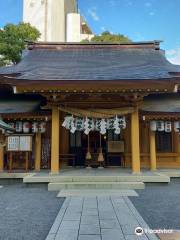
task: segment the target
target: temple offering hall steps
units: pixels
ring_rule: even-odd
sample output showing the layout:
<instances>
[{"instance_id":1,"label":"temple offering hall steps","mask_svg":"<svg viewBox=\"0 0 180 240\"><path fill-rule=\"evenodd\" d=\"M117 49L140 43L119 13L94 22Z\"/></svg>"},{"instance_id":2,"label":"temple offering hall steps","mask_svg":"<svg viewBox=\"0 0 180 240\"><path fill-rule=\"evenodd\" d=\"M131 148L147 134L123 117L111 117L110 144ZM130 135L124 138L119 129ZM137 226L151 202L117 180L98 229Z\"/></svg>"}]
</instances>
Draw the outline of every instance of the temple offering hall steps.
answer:
<instances>
[{"instance_id":1,"label":"temple offering hall steps","mask_svg":"<svg viewBox=\"0 0 180 240\"><path fill-rule=\"evenodd\" d=\"M42 173L33 173L28 175L23 178L23 182L27 185L35 184L39 184L46 183L49 191L72 190L114 190L126 190L145 189L145 183L164 183L166 184L170 182L170 177L164 174L156 172L156 173L147 172L143 172L139 174L132 174L128 172L122 172L115 169L95 170L91 170L87 171L86 169L76 169L72 170L64 170L60 173L56 175L52 175L48 173L40 174Z\"/></svg>"},{"instance_id":2,"label":"temple offering hall steps","mask_svg":"<svg viewBox=\"0 0 180 240\"><path fill-rule=\"evenodd\" d=\"M105 190L116 189L126 190L131 189L144 189L145 186L143 182L113 182L109 181L111 182L57 182L49 183L48 186L48 190L51 191L56 191L64 189L103 189Z\"/></svg>"}]
</instances>

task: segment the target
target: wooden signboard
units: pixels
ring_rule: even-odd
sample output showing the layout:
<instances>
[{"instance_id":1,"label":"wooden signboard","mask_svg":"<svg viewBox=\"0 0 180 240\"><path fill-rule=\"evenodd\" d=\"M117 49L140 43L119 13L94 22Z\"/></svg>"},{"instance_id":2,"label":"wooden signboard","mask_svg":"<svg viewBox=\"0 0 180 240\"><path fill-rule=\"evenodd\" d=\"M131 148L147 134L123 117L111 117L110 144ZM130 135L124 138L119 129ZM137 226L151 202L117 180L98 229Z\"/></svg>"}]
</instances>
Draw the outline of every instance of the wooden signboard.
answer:
<instances>
[{"instance_id":1,"label":"wooden signboard","mask_svg":"<svg viewBox=\"0 0 180 240\"><path fill-rule=\"evenodd\" d=\"M7 150L10 151L19 151L19 136L8 136L7 143Z\"/></svg>"},{"instance_id":2,"label":"wooden signboard","mask_svg":"<svg viewBox=\"0 0 180 240\"><path fill-rule=\"evenodd\" d=\"M20 136L20 141L19 148L20 146L20 151L32 151L32 137L30 136Z\"/></svg>"},{"instance_id":3,"label":"wooden signboard","mask_svg":"<svg viewBox=\"0 0 180 240\"><path fill-rule=\"evenodd\" d=\"M16 134L15 136L11 135L13 136L8 136L7 143L7 151L17 152L20 151L24 152L28 152L32 151L32 136L28 135L27 136L25 135L24 135L20 136L22 135L17 136Z\"/></svg>"},{"instance_id":4,"label":"wooden signboard","mask_svg":"<svg viewBox=\"0 0 180 240\"><path fill-rule=\"evenodd\" d=\"M111 153L123 153L124 151L124 141L108 141L108 152Z\"/></svg>"}]
</instances>

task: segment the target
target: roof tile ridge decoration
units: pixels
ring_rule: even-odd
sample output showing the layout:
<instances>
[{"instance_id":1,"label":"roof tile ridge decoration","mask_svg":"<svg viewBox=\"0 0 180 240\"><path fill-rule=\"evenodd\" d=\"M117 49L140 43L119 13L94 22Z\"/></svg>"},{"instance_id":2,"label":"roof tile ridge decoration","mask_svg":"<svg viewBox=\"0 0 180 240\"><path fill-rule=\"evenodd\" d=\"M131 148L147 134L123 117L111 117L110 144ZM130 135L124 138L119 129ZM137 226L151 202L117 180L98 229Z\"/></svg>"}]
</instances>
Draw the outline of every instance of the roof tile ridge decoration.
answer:
<instances>
[{"instance_id":1,"label":"roof tile ridge decoration","mask_svg":"<svg viewBox=\"0 0 180 240\"><path fill-rule=\"evenodd\" d=\"M138 42L118 43L79 43L81 42L75 43L55 42L28 42L28 48L29 50L38 49L44 49L59 50L78 49L128 49L126 48L130 49L134 48L135 49L149 49L160 50L160 43L163 41L155 40L154 41Z\"/></svg>"}]
</instances>

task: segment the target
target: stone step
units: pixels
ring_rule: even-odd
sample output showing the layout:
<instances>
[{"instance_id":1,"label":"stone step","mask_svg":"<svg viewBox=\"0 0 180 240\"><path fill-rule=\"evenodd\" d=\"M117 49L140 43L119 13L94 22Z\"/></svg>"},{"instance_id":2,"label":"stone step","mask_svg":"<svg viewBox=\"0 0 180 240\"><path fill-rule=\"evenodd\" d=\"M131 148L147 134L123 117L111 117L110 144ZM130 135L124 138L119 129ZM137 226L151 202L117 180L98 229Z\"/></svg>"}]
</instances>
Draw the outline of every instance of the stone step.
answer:
<instances>
[{"instance_id":1,"label":"stone step","mask_svg":"<svg viewBox=\"0 0 180 240\"><path fill-rule=\"evenodd\" d=\"M133 196L138 197L138 193L134 190L128 189L130 190L116 189L106 189L106 191L103 189L87 189L89 190L83 189L63 189L62 191L61 189L57 196L58 198L65 197L98 197L102 196L103 197L116 196L120 197L131 196L131 197Z\"/></svg>"},{"instance_id":2,"label":"stone step","mask_svg":"<svg viewBox=\"0 0 180 240\"><path fill-rule=\"evenodd\" d=\"M145 186L143 182L58 182L60 183L56 182L52 183L52 182L48 184L48 190L51 191L58 191L64 189L101 189L121 189L125 190L132 189L144 189Z\"/></svg>"},{"instance_id":3,"label":"stone step","mask_svg":"<svg viewBox=\"0 0 180 240\"><path fill-rule=\"evenodd\" d=\"M134 175L114 176L57 176L50 176L52 175L46 176L27 176L23 178L23 182L26 183L64 183L69 182L67 183L78 182L143 182L148 183L146 182L165 183L169 183L170 181L170 177L167 176L162 174L150 175L150 176L138 174L139 175Z\"/></svg>"}]
</instances>

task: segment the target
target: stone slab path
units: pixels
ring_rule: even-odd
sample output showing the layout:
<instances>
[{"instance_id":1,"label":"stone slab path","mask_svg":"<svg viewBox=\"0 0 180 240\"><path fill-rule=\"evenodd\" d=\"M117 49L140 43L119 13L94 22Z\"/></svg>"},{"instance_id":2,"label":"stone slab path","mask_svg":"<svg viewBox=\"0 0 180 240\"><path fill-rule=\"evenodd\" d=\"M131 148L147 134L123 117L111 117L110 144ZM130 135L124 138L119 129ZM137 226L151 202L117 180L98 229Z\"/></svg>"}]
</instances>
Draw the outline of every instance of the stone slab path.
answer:
<instances>
[{"instance_id":1,"label":"stone slab path","mask_svg":"<svg viewBox=\"0 0 180 240\"><path fill-rule=\"evenodd\" d=\"M112 240L155 240L159 239L155 235L151 234L143 234L140 238L135 235L135 227L149 228L137 211L135 207L127 197L107 196L99 196L97 197L68 197L61 208L49 233L46 240Z\"/></svg>"}]
</instances>

